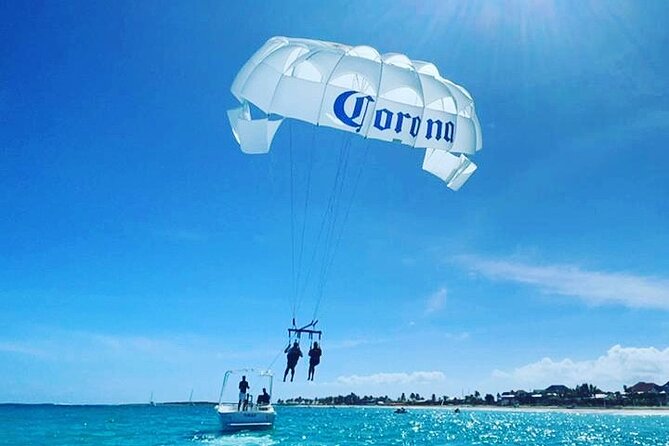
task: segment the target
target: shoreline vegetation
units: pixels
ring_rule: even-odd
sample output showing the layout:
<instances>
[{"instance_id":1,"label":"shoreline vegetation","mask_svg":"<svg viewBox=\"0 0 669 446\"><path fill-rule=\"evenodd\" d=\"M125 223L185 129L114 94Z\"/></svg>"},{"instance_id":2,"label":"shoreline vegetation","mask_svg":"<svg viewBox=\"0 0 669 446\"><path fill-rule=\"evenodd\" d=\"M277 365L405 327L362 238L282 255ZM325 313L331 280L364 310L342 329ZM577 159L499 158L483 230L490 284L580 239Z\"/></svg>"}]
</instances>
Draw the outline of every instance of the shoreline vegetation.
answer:
<instances>
[{"instance_id":1,"label":"shoreline vegetation","mask_svg":"<svg viewBox=\"0 0 669 446\"><path fill-rule=\"evenodd\" d=\"M426 399L418 393L402 394L395 399L384 396L359 396L354 393L344 396L331 396L320 398L307 399L300 397L277 401L277 405L324 406L395 406L433 407L447 406L491 408L506 408L597 409L669 409L669 382L663 385L653 383L639 382L631 387L623 386L623 391L612 391L604 392L594 385L586 383L570 388L564 385L552 385L544 389L527 390L514 390L482 396L478 391L460 398L433 394Z\"/></svg>"}]
</instances>

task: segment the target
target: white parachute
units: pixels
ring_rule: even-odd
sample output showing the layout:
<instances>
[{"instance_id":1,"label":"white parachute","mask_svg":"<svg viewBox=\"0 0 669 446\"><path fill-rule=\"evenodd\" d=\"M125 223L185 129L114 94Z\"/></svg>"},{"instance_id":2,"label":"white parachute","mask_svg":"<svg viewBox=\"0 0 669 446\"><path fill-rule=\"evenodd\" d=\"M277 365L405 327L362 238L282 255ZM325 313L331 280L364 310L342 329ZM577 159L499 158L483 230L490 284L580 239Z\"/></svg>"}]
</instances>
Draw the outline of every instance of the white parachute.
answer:
<instances>
[{"instance_id":1,"label":"white parachute","mask_svg":"<svg viewBox=\"0 0 669 446\"><path fill-rule=\"evenodd\" d=\"M402 54L390 53L382 55L373 48L298 38L272 37L246 63L237 75L230 90L242 105L227 112L233 133L243 152L251 154L267 153L277 130L284 119L289 118L350 132L367 138L395 142L425 150L423 169L445 181L450 189L458 190L478 167L465 155L471 155L482 148L481 130L471 95L462 87L442 77L434 64L413 60ZM261 111L260 117L253 116L256 109Z\"/></svg>"}]
</instances>

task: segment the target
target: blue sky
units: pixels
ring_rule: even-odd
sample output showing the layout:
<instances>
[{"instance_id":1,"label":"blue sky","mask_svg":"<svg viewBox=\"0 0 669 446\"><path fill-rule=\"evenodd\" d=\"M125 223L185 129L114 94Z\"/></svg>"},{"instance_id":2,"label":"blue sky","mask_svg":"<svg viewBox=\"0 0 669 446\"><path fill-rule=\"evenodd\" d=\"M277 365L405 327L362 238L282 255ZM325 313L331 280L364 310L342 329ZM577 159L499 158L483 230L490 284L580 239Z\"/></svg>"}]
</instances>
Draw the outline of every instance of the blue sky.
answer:
<instances>
[{"instance_id":1,"label":"blue sky","mask_svg":"<svg viewBox=\"0 0 669 446\"><path fill-rule=\"evenodd\" d=\"M416 8L411 2L290 3L162 2L8 2L0 6L0 333L0 402L146 402L151 391L161 400L216 397L224 369L269 365L283 346L291 315L289 140L293 139L295 166L305 166L312 145L318 173L307 228L313 230L326 194L317 195L335 169L343 134L298 123L281 126L270 155L250 158L238 151L224 112L237 104L229 89L240 66L271 36L282 35L361 44L434 62L444 76L464 86L473 94L483 128L484 148L475 158L480 169L457 194L420 169L422 154L406 147L372 142L363 165L364 139L351 139L354 167L364 166L320 307L324 355L315 383L305 383L306 371L300 368L296 384L275 386L278 397L350 393L399 395L401 391L455 395L477 389L484 392L591 381L613 390L638 379L669 381L669 251L669 218L666 138L669 134L669 64L667 58L669 7L663 2L546 2L432 2ZM309 319L314 295L305 296L302 319ZM281 372L283 357L273 367Z\"/></svg>"}]
</instances>

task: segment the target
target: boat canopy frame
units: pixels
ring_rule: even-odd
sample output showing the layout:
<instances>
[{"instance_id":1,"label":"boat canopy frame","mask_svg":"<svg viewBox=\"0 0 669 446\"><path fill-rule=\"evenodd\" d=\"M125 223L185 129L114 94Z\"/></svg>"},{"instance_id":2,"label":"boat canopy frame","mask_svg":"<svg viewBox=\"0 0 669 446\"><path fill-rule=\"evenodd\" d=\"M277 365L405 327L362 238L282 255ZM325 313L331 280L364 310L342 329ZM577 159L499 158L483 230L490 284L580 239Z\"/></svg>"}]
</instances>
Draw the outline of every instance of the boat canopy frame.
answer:
<instances>
[{"instance_id":1,"label":"boat canopy frame","mask_svg":"<svg viewBox=\"0 0 669 446\"><path fill-rule=\"evenodd\" d=\"M224 392L228 383L230 376L235 375L249 375L254 374L260 377L269 379L269 391L270 397L273 393L273 375L272 371L268 369L246 368L236 369L227 370L225 373L219 397L219 405L223 404Z\"/></svg>"}]
</instances>

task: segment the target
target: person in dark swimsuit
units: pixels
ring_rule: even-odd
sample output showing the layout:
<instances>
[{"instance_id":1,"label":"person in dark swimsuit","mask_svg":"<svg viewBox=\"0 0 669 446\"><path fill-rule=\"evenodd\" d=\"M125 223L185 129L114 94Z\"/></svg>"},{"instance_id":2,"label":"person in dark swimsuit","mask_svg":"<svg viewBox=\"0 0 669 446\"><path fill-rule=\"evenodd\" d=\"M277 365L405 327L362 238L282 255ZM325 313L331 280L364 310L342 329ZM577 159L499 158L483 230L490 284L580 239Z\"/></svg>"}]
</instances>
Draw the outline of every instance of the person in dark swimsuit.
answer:
<instances>
[{"instance_id":1,"label":"person in dark swimsuit","mask_svg":"<svg viewBox=\"0 0 669 446\"><path fill-rule=\"evenodd\" d=\"M320 363L320 359L322 354L322 351L318 344L318 342L314 342L312 347L309 351L308 356L309 354L309 361L308 380L314 381L315 367Z\"/></svg>"},{"instance_id":2,"label":"person in dark swimsuit","mask_svg":"<svg viewBox=\"0 0 669 446\"><path fill-rule=\"evenodd\" d=\"M257 404L260 405L266 405L270 404L270 395L267 393L266 388L262 388L263 393L257 397Z\"/></svg>"},{"instance_id":3,"label":"person in dark swimsuit","mask_svg":"<svg viewBox=\"0 0 669 446\"><path fill-rule=\"evenodd\" d=\"M289 345L284 351L287 355L287 366L284 373L283 381L285 382L287 375L290 370L291 373L291 383L293 380L295 372L295 368L299 359L299 358L303 356L297 341L295 341L292 346Z\"/></svg>"}]
</instances>

